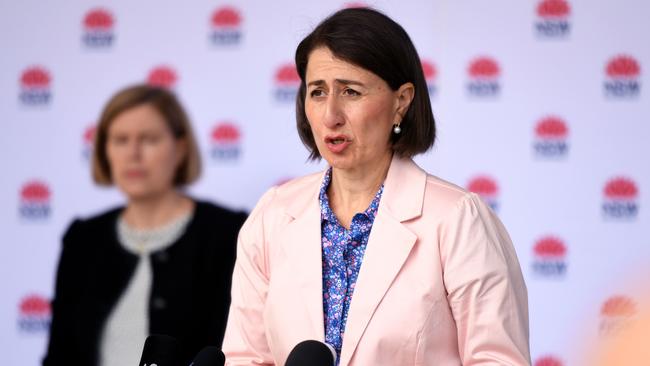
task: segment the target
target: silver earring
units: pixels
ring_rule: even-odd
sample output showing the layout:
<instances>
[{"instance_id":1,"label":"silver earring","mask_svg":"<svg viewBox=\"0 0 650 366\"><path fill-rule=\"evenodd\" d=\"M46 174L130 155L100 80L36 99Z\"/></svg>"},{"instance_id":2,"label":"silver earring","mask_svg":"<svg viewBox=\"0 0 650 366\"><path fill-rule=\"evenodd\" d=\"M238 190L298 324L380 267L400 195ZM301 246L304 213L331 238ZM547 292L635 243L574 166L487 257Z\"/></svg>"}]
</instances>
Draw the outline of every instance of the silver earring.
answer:
<instances>
[{"instance_id":1,"label":"silver earring","mask_svg":"<svg viewBox=\"0 0 650 366\"><path fill-rule=\"evenodd\" d=\"M393 127L393 133L395 134L399 134L401 133L401 129L399 124L394 124Z\"/></svg>"}]
</instances>

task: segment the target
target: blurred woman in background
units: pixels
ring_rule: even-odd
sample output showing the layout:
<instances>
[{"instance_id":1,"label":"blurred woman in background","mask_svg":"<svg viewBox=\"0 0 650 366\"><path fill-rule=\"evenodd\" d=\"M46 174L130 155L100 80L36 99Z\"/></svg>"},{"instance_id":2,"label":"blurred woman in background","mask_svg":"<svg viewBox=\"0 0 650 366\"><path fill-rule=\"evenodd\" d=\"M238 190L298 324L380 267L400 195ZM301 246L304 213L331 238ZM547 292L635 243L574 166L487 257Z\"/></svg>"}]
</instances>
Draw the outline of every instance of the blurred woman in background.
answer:
<instances>
[{"instance_id":1,"label":"blurred woman in background","mask_svg":"<svg viewBox=\"0 0 650 366\"><path fill-rule=\"evenodd\" d=\"M43 365L90 365L113 366L135 365L139 361L145 338L152 333L166 334L177 338L181 345L181 361L187 364L200 348L206 345L221 345L230 299L229 295L237 234L246 217L245 213L234 212L205 201L199 201L184 194L181 188L195 181L200 173L200 157L187 115L174 95L165 89L146 85L139 85L124 89L113 96L104 109L97 130L92 165L94 182L104 186L115 185L126 197L126 205L84 220L75 220L64 235L63 246L57 273L50 338Z\"/></svg>"}]
</instances>

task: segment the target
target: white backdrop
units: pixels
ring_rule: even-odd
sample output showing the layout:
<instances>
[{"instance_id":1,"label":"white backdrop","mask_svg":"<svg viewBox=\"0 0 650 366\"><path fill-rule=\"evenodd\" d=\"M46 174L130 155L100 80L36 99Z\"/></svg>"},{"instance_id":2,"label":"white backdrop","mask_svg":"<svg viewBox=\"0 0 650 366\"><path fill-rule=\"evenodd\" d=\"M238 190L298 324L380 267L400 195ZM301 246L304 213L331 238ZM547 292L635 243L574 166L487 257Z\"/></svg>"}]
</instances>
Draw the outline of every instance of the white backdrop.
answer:
<instances>
[{"instance_id":1,"label":"white backdrop","mask_svg":"<svg viewBox=\"0 0 650 366\"><path fill-rule=\"evenodd\" d=\"M532 357L536 366L580 365L583 345L606 338L640 311L649 284L643 274L650 266L649 203L650 111L646 65L650 65L650 4L641 0L526 0L478 0L382 1L368 2L405 26L425 63L440 137L433 151L416 159L429 172L478 192L495 208L512 235L529 289ZM293 0L259 1L208 1L178 2L169 0L48 2L25 0L0 2L0 105L2 129L0 136L0 223L4 236L1 246L0 363L8 365L38 365L43 354L49 321L54 272L58 258L62 233L74 217L91 215L124 201L115 190L98 188L91 183L88 156L92 147L93 127L103 105L116 90L132 83L146 81L167 85L178 94L192 118L203 155L204 173L190 193L235 208L251 209L264 190L286 179L321 169L323 165L305 163L307 155L295 132L294 99L297 83L292 57L298 42L326 15L349 4L343 1L313 2Z\"/></svg>"}]
</instances>

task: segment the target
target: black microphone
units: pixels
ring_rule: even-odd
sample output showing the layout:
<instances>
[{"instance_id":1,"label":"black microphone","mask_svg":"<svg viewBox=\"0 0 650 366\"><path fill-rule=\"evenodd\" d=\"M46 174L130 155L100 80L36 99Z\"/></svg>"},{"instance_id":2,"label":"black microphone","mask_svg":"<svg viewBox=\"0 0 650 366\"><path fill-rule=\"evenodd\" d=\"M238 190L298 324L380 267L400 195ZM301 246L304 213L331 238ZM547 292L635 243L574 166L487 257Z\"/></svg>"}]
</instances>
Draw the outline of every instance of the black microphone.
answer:
<instances>
[{"instance_id":1,"label":"black microphone","mask_svg":"<svg viewBox=\"0 0 650 366\"><path fill-rule=\"evenodd\" d=\"M335 365L336 357L336 352L330 345L314 340L307 340L297 344L289 354L285 366L331 366Z\"/></svg>"},{"instance_id":2,"label":"black microphone","mask_svg":"<svg viewBox=\"0 0 650 366\"><path fill-rule=\"evenodd\" d=\"M222 351L218 348L214 346L207 346L202 349L196 356L192 362L189 366L223 366L225 363L225 356Z\"/></svg>"},{"instance_id":3,"label":"black microphone","mask_svg":"<svg viewBox=\"0 0 650 366\"><path fill-rule=\"evenodd\" d=\"M179 362L179 352L180 348L179 343L175 338L167 335L151 334L153 335L148 336L145 342L139 366L178 366Z\"/></svg>"}]
</instances>

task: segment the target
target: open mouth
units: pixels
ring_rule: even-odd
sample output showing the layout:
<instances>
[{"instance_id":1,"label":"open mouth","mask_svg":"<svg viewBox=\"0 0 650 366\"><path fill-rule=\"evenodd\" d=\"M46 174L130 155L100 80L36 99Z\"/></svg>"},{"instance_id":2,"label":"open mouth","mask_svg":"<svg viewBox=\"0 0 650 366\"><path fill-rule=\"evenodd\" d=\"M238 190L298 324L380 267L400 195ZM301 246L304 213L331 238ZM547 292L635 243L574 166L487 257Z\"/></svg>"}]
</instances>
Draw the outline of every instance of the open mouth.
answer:
<instances>
[{"instance_id":1,"label":"open mouth","mask_svg":"<svg viewBox=\"0 0 650 366\"><path fill-rule=\"evenodd\" d=\"M327 147L329 151L333 153L338 154L342 153L347 150L348 146L350 146L353 140L344 135L329 135L331 136L326 136L324 140Z\"/></svg>"},{"instance_id":2,"label":"open mouth","mask_svg":"<svg viewBox=\"0 0 650 366\"><path fill-rule=\"evenodd\" d=\"M344 136L330 136L332 137L326 137L325 140L326 144L339 145L350 141Z\"/></svg>"},{"instance_id":3,"label":"open mouth","mask_svg":"<svg viewBox=\"0 0 650 366\"><path fill-rule=\"evenodd\" d=\"M338 145L346 141L347 140L341 137L342 138L338 138L328 139L328 142L335 145Z\"/></svg>"}]
</instances>

